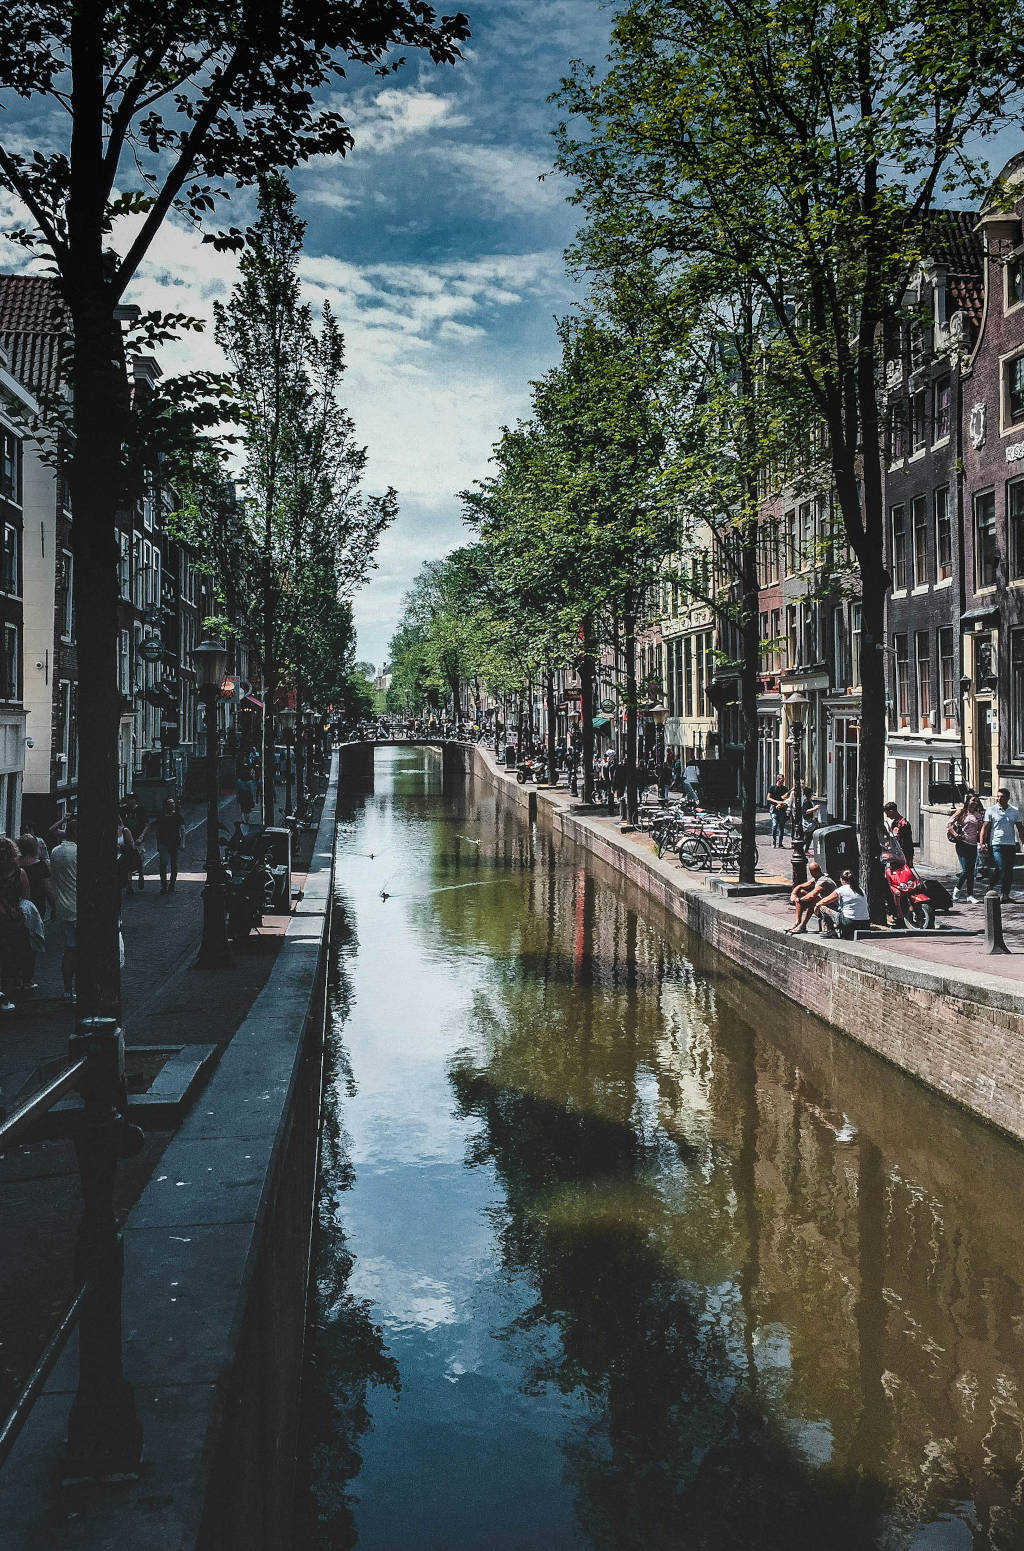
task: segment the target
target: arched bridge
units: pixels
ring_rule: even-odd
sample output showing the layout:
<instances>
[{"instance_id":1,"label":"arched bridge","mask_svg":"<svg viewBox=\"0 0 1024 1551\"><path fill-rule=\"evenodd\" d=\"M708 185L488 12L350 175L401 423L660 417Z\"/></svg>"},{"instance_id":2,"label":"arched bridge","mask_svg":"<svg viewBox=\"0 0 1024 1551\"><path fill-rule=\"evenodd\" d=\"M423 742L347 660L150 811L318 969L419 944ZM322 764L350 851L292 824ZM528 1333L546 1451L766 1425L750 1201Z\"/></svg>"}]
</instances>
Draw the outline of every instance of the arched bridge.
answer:
<instances>
[{"instance_id":1,"label":"arched bridge","mask_svg":"<svg viewBox=\"0 0 1024 1551\"><path fill-rule=\"evenodd\" d=\"M428 748L440 753L444 774L465 774L472 769L474 745L464 740L439 738L425 735L414 738L382 738L353 740L338 745L340 783L357 784L362 788L373 785L373 752L378 748Z\"/></svg>"}]
</instances>

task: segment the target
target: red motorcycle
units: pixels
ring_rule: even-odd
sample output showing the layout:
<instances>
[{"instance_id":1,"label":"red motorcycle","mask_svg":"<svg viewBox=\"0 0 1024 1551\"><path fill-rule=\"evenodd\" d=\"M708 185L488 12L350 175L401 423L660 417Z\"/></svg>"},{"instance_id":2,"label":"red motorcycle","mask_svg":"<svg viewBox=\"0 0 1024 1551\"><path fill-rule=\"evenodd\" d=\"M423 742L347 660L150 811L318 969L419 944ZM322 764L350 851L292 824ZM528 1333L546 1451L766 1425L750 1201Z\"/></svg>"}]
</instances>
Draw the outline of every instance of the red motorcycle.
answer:
<instances>
[{"instance_id":1,"label":"red motorcycle","mask_svg":"<svg viewBox=\"0 0 1024 1551\"><path fill-rule=\"evenodd\" d=\"M918 930L931 930L935 923L935 905L925 885L902 853L888 855L883 858L885 879L890 898L889 910L897 927L903 926Z\"/></svg>"}]
</instances>

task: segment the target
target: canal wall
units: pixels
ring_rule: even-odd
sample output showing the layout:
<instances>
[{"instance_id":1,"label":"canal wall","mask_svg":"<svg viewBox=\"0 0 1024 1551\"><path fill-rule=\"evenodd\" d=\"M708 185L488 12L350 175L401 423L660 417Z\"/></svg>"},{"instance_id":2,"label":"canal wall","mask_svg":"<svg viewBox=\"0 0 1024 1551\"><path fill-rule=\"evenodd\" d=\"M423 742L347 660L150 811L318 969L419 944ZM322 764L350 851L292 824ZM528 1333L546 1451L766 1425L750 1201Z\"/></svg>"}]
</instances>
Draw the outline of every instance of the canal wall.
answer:
<instances>
[{"instance_id":1,"label":"canal wall","mask_svg":"<svg viewBox=\"0 0 1024 1551\"><path fill-rule=\"evenodd\" d=\"M280 1551L290 1540L318 1148L332 909L338 775L335 760L302 898L297 904L267 983L226 1049L207 1087L176 1134L124 1226L125 1369L142 1427L144 1458L139 1479L82 1488L61 1483L63 1445L78 1378L77 1334L61 1354L0 1475L0 1545L7 1551L94 1551L133 1546L141 1551Z\"/></svg>"},{"instance_id":2,"label":"canal wall","mask_svg":"<svg viewBox=\"0 0 1024 1551\"><path fill-rule=\"evenodd\" d=\"M522 786L481 747L467 749L467 764L475 778L492 786L529 821L535 818L583 847L652 898L719 953L877 1055L1019 1141L1024 1140L1024 992L980 970L931 968L865 942L847 943L813 936L789 937L746 900L725 897L680 871L676 863L658 859L642 836L620 834L616 827L571 810L574 802L566 791Z\"/></svg>"}]
</instances>

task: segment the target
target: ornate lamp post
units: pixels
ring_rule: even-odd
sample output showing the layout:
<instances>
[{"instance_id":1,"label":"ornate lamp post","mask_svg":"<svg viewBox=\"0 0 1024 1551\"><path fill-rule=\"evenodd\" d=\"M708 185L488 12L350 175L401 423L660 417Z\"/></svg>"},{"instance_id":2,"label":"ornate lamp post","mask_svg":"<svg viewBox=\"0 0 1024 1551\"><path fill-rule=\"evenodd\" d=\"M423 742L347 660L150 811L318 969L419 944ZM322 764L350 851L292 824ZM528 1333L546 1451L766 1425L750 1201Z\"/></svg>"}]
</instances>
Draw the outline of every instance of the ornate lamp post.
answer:
<instances>
[{"instance_id":1,"label":"ornate lamp post","mask_svg":"<svg viewBox=\"0 0 1024 1551\"><path fill-rule=\"evenodd\" d=\"M206 784L207 806L206 835L206 881L203 891L203 934L195 968L219 968L231 962L227 931L227 881L222 863L219 838L217 708L227 664L227 652L224 643L208 636L193 650L205 712L206 736Z\"/></svg>"},{"instance_id":2,"label":"ornate lamp post","mask_svg":"<svg viewBox=\"0 0 1024 1551\"><path fill-rule=\"evenodd\" d=\"M802 809L803 804L802 776L805 717L809 702L806 696L798 691L786 696L784 703L789 713L793 774L793 797L792 880L794 885L804 883L807 877L807 863Z\"/></svg>"},{"instance_id":3,"label":"ornate lamp post","mask_svg":"<svg viewBox=\"0 0 1024 1551\"><path fill-rule=\"evenodd\" d=\"M279 714L278 719L282 726L283 736L285 747L285 814L289 816L292 812L292 793L293 779L292 752L295 741L296 712L289 708L285 708Z\"/></svg>"}]
</instances>

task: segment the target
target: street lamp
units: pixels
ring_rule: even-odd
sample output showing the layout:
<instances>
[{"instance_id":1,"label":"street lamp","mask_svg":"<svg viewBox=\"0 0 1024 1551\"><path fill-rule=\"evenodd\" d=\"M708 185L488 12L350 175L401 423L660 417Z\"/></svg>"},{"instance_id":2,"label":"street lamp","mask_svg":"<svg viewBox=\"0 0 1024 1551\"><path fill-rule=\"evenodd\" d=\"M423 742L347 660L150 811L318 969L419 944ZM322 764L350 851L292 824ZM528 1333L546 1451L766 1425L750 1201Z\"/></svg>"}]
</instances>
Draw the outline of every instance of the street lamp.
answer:
<instances>
[{"instance_id":1,"label":"street lamp","mask_svg":"<svg viewBox=\"0 0 1024 1551\"><path fill-rule=\"evenodd\" d=\"M801 785L805 718L809 702L806 696L797 691L787 696L783 702L788 711L790 723L790 740L792 751L794 789L793 793L792 880L794 885L806 883L807 865L803 819L803 794Z\"/></svg>"},{"instance_id":2,"label":"street lamp","mask_svg":"<svg viewBox=\"0 0 1024 1551\"><path fill-rule=\"evenodd\" d=\"M203 891L203 935L195 968L220 968L231 962L227 930L228 887L219 844L217 709L227 664L227 651L223 642L208 636L193 651L205 712L206 734L206 784L207 806L206 833L206 881Z\"/></svg>"},{"instance_id":3,"label":"street lamp","mask_svg":"<svg viewBox=\"0 0 1024 1551\"><path fill-rule=\"evenodd\" d=\"M282 726L285 746L285 813L289 816L292 812L292 750L295 739L296 711L290 708L284 708L279 715L279 720Z\"/></svg>"}]
</instances>

